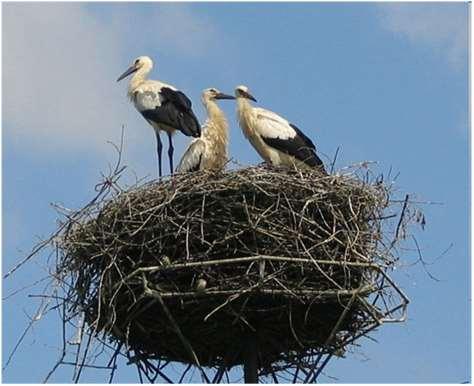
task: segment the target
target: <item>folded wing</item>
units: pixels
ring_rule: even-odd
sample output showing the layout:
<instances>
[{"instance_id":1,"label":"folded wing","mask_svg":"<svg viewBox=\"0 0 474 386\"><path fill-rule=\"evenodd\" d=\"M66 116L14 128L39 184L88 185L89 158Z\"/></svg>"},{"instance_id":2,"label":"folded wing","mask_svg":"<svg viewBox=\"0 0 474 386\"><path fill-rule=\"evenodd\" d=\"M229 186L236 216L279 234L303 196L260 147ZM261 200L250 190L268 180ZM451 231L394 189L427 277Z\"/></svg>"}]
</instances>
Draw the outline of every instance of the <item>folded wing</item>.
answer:
<instances>
[{"instance_id":1,"label":"folded wing","mask_svg":"<svg viewBox=\"0 0 474 386\"><path fill-rule=\"evenodd\" d=\"M175 172L182 173L191 172L196 171L201 169L201 165L204 154L206 147L205 142L201 139L195 139L190 145L184 154Z\"/></svg>"},{"instance_id":2,"label":"folded wing","mask_svg":"<svg viewBox=\"0 0 474 386\"><path fill-rule=\"evenodd\" d=\"M180 91L167 87L163 87L156 91L146 91L137 95L137 106L144 118L159 125L165 125L180 131L187 136L199 137L201 132L199 123L192 110L192 106L191 101L187 98L185 94Z\"/></svg>"},{"instance_id":3,"label":"folded wing","mask_svg":"<svg viewBox=\"0 0 474 386\"><path fill-rule=\"evenodd\" d=\"M256 109L257 113L257 130L262 139L267 145L276 149L286 154L290 155L312 167L319 167L324 170L323 161L317 156L314 143L297 127L273 112L262 109Z\"/></svg>"}]
</instances>

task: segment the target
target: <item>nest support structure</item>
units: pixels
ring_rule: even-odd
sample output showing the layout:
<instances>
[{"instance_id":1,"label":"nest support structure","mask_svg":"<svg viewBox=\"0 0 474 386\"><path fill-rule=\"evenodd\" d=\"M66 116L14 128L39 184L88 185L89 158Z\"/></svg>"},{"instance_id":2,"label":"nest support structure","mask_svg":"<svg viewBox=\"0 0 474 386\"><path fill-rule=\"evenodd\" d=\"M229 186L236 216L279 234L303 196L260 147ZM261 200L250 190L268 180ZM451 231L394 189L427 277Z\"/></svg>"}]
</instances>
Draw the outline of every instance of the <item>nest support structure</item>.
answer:
<instances>
[{"instance_id":1,"label":"nest support structure","mask_svg":"<svg viewBox=\"0 0 474 386\"><path fill-rule=\"evenodd\" d=\"M323 176L317 172L255 167L224 173L197 172L139 186L115 194L112 198L90 206L67 224L58 244L57 275L69 284L65 288L69 316L83 314L90 332L125 350L130 361L136 364L150 380L173 381L165 374L166 363L180 362L199 369L204 382L222 382L233 366L246 365L246 380L268 376L274 382L314 382L333 355L341 356L355 340L384 323L404 321L408 299L388 275L396 260L392 253L395 240L390 241L384 231L395 217L385 215L391 204L389 188L379 180L358 177L354 174ZM408 221L402 213L391 230L397 233Z\"/></svg>"}]
</instances>

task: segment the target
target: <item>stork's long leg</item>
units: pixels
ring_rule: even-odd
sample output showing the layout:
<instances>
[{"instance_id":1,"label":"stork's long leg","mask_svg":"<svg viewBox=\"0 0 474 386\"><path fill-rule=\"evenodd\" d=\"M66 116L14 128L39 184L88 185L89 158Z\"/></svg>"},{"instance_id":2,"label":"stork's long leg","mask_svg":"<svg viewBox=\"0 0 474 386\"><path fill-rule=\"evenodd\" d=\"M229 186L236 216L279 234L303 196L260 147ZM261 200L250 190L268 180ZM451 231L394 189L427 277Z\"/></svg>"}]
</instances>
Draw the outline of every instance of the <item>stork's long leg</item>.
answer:
<instances>
[{"instance_id":1,"label":"stork's long leg","mask_svg":"<svg viewBox=\"0 0 474 386\"><path fill-rule=\"evenodd\" d=\"M157 147L158 159L159 177L162 177L162 160L161 155L162 157L162 152L163 146L161 140L160 135L158 130L155 130L155 132L157 140Z\"/></svg>"},{"instance_id":2,"label":"stork's long leg","mask_svg":"<svg viewBox=\"0 0 474 386\"><path fill-rule=\"evenodd\" d=\"M174 174L173 161L173 157L174 149L172 141L172 133L168 131L169 145L168 153L170 165L170 173L171 175Z\"/></svg>"}]
</instances>

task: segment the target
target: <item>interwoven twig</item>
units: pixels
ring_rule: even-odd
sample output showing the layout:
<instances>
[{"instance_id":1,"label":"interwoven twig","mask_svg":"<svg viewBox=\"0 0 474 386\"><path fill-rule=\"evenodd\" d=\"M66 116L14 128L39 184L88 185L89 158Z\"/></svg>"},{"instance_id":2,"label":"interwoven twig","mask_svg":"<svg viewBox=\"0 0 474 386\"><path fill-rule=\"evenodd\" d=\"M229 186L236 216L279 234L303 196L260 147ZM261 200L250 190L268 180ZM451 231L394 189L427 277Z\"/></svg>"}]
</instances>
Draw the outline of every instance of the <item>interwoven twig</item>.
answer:
<instances>
[{"instance_id":1,"label":"interwoven twig","mask_svg":"<svg viewBox=\"0 0 474 386\"><path fill-rule=\"evenodd\" d=\"M385 321L402 320L408 300L389 278L387 273L396 261L392 253L395 243L384 233L395 219L397 237L408 219L390 216L390 187L380 182L370 182L353 174L322 176L317 172L257 167L223 173L200 172L174 176L170 179L134 187L126 191L118 190L114 197L90 207L79 217L71 218L60 238L57 277L67 278L73 284L65 289L70 316L84 312L88 327L131 352L145 373L154 372L151 361L175 361L218 368L215 379L222 379L226 369L243 362L243 343L250 337L258 343L260 375L297 369L293 381L313 382L321 370L320 358L343 352L345 346Z\"/></svg>"}]
</instances>

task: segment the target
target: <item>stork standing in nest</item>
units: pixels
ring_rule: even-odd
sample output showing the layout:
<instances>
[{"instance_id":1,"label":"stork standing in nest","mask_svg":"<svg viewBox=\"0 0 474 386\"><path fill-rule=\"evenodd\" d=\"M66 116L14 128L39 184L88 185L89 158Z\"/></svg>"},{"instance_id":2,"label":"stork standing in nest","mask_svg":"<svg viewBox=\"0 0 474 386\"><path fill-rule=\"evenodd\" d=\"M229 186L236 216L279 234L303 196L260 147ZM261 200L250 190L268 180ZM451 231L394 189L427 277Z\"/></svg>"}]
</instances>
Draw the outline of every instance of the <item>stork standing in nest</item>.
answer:
<instances>
[{"instance_id":1,"label":"stork standing in nest","mask_svg":"<svg viewBox=\"0 0 474 386\"><path fill-rule=\"evenodd\" d=\"M227 161L228 131L228 122L223 112L219 107L216 101L226 99L235 99L235 97L221 92L215 88L208 88L203 91L202 96L202 102L207 111L208 117L202 129L202 136L193 140L184 154L177 168L176 172L188 172L200 170L223 170Z\"/></svg>"},{"instance_id":2,"label":"stork standing in nest","mask_svg":"<svg viewBox=\"0 0 474 386\"><path fill-rule=\"evenodd\" d=\"M315 145L299 128L274 112L261 108L253 107L249 101L257 101L250 93L248 87L240 85L236 88L235 93L237 101L237 113L240 126L245 136L263 159L269 164L278 165L285 165L294 167L317 168L327 175L323 163L316 153Z\"/></svg>"},{"instance_id":3,"label":"stork standing in nest","mask_svg":"<svg viewBox=\"0 0 474 386\"><path fill-rule=\"evenodd\" d=\"M162 161L161 156L163 147L160 136L160 131L165 131L169 139L169 147L168 152L170 167L170 173L173 173L173 155L174 149L172 141L172 135L177 129L187 136L199 137L201 132L199 123L192 110L192 103L186 95L173 86L160 81L146 79L153 66L152 60L146 56L140 56L133 63L117 80L117 82L132 74L128 89L128 95L130 99L141 114L153 128L155 132L157 140L158 165L160 178L162 175Z\"/></svg>"}]
</instances>

